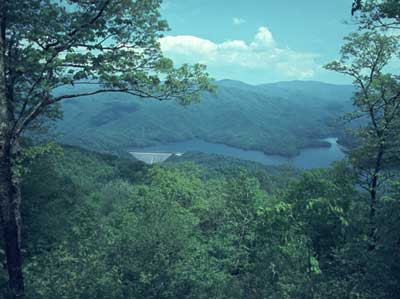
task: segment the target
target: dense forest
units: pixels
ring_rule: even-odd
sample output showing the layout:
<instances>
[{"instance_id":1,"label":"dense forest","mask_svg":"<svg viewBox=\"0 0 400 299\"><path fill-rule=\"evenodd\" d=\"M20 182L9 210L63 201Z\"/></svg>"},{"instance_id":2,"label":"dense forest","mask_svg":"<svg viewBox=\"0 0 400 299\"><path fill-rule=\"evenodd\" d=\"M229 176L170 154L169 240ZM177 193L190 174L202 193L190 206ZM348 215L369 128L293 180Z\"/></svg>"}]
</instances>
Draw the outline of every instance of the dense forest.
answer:
<instances>
[{"instance_id":1,"label":"dense forest","mask_svg":"<svg viewBox=\"0 0 400 299\"><path fill-rule=\"evenodd\" d=\"M345 38L337 60L325 65L325 69L350 77L354 81L352 86L295 81L253 86L231 80L214 82L203 64L184 64L178 67L162 53L158 40L169 27L160 14L160 0L45 1L41 0L0 0L0 201L1 205L0 298L87 299L157 298L400 299L400 74L390 72L399 58L400 0L355 0L348 12L358 29ZM130 146L142 146L195 137L248 149L293 156L302 148L312 146L331 134L342 137L347 146L346 158L327 168L303 170L285 166L268 166L233 158L203 153L188 153L160 164L146 165L123 150ZM151 130L146 139L141 139L143 126Z\"/></svg>"},{"instance_id":2,"label":"dense forest","mask_svg":"<svg viewBox=\"0 0 400 299\"><path fill-rule=\"evenodd\" d=\"M379 233L379 248L368 252L368 200L355 188L356 176L343 162L331 168L299 173L289 169L271 169L246 165L204 163L200 166L189 162L178 162L148 167L142 163L70 147L65 147L41 156L31 163L23 187L23 247L26 251L25 272L29 298L358 298L395 298L399 291L398 246L398 195L393 184L393 195L382 201L377 218ZM6 277L4 272L2 285L6 286Z\"/></svg>"}]
</instances>

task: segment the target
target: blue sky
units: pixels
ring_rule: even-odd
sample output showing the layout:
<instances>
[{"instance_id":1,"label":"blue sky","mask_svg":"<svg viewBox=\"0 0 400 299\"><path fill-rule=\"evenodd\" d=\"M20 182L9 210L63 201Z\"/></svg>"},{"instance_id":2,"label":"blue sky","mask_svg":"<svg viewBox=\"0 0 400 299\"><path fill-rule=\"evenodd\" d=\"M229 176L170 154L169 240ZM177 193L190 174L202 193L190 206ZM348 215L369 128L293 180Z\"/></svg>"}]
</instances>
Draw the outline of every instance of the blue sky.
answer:
<instances>
[{"instance_id":1,"label":"blue sky","mask_svg":"<svg viewBox=\"0 0 400 299\"><path fill-rule=\"evenodd\" d=\"M343 37L353 30L354 26L344 24L345 21L351 21L350 14L352 0L248 0L244 1L234 0L164 0L161 11L163 16L169 23L171 29L161 41L162 48L165 54L179 64L187 62L192 63L200 62L206 64L211 75L217 79L233 79L255 84L288 80L316 80L334 83L350 83L349 78L323 70L322 66L338 57Z\"/></svg>"}]
</instances>

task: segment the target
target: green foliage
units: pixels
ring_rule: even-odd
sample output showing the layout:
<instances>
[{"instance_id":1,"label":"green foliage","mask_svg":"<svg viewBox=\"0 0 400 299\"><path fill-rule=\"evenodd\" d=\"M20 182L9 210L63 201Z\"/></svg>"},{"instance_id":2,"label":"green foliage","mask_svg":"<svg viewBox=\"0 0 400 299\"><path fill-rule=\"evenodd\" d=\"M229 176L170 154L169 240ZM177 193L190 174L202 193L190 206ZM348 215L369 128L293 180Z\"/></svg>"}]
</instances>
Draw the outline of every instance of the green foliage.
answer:
<instances>
[{"instance_id":1,"label":"green foliage","mask_svg":"<svg viewBox=\"0 0 400 299\"><path fill-rule=\"evenodd\" d=\"M70 147L61 148L50 144L25 148L23 154L14 161L14 179L22 177L24 229L23 243L24 265L28 297L48 299L119 298L258 298L351 299L396 298L400 295L399 241L400 193L397 167L389 164L398 156L399 124L399 77L382 72L398 49L398 39L375 33L349 35L342 49L340 60L329 64L326 68L353 76L357 88L354 101L357 111L348 117L369 116L368 124L358 131L359 147L350 153L350 159L327 169L296 173L292 170L265 168L249 163L214 162L216 157L197 157L201 167L193 163L172 162L164 166L147 166L132 160ZM17 0L2 5L2 16L8 16L0 25L5 33L7 79L15 94L9 106L13 108L12 139L17 138L27 126L40 127L46 117L59 118L57 103L61 100L110 92L122 92L142 98L175 99L184 106L199 99L200 91L215 89L202 65L174 67L171 61L163 57L158 42L168 25L159 17L160 0L76 1L35 1ZM70 142L108 150L121 150L128 146L195 138L291 156L303 147L318 144L317 139L340 130L338 126L332 126L334 117L347 108L345 100L342 105L333 104L330 92L337 89L312 82L306 87L297 82L250 87L240 83L225 81L218 95L205 93L205 108L168 105L157 110L136 100L130 106L120 97L112 104L107 97L96 96L85 104L73 102L63 107L67 115L85 110L87 117L80 123L73 119L66 119L75 124ZM399 20L395 8L398 1L370 1L362 8L372 19L372 26L382 18ZM363 170L366 175L370 202L357 186ZM172 110L169 121L182 127L163 126L161 114ZM3 270L0 274L0 295L4 297L7 278ZM135 126L128 126L131 114L135 114ZM274 126L281 118L286 123L278 128ZM316 98L310 98L307 90L310 86ZM389 175L382 184L383 169ZM374 20L374 8L381 14ZM5 260L5 253L0 250L0 259ZM104 106L115 108L110 114ZM282 144L282 134L289 141ZM376 190L382 191L377 201ZM218 127L211 122L218 118ZM348 90L339 96L346 98ZM121 130L123 126L135 132ZM145 137L144 124L149 131Z\"/></svg>"},{"instance_id":2,"label":"green foliage","mask_svg":"<svg viewBox=\"0 0 400 299\"><path fill-rule=\"evenodd\" d=\"M399 48L399 39L395 36L389 36L374 32L354 33L346 38L347 43L342 47L340 60L328 64L326 68L352 77L357 88L353 99L356 112L347 116L350 121L362 118L366 119L365 123L353 132L357 139L357 146L350 151L349 159L354 169L358 174L360 186L368 192L370 209L369 214L369 250L375 249L378 237L378 227L376 213L380 209L379 203L384 193L385 182L392 176L392 170L397 171L400 147L398 142L400 129L400 82L398 76L385 72L385 67L392 62Z\"/></svg>"},{"instance_id":3,"label":"green foliage","mask_svg":"<svg viewBox=\"0 0 400 299\"><path fill-rule=\"evenodd\" d=\"M334 169L326 170L314 170L304 173L297 183L293 184L289 189L287 195L288 201L292 203L295 214L300 225L311 241L314 255L320 261L324 261L332 255L336 249L341 247L346 239L350 222L350 211L352 203L356 195L354 187L356 179L350 168L343 164L337 164ZM319 264L324 268L325 264Z\"/></svg>"},{"instance_id":4,"label":"green foliage","mask_svg":"<svg viewBox=\"0 0 400 299\"><path fill-rule=\"evenodd\" d=\"M199 64L174 67L173 62L162 55L159 40L169 28L167 22L161 18L160 11L161 0L44 1L38 0L17 0L4 2L1 7L2 13L2 30L5 39L2 51L5 58L4 70L8 70L5 85L13 92L6 98L13 107L13 136L19 136L27 128L42 128L45 120L60 118L58 103L62 100L108 92L115 93L123 93L144 98L155 98L159 100L175 100L184 105L199 99L199 93L204 90L213 91L215 87L212 83L205 67ZM81 86L82 84L89 85L91 90L73 90L65 87Z\"/></svg>"},{"instance_id":5,"label":"green foliage","mask_svg":"<svg viewBox=\"0 0 400 299\"><path fill-rule=\"evenodd\" d=\"M386 69L398 54L399 44L398 36L386 33L388 28L398 28L398 1L372 1L355 1L362 4L359 18L361 29L376 29L352 34L345 39L346 43L342 48L340 60L328 64L326 68L352 77L357 90L353 99L356 111L345 118L351 121L365 119L352 131L356 138L356 144L349 153L350 170L354 175L352 180L346 180L361 189L365 189L368 193L358 192L348 197L349 191L337 198L348 200L346 204L336 201L335 206L340 207L333 216L328 218L342 220L328 231L333 232L339 227L340 234L328 237L330 245L323 250L328 253L325 265L320 263L322 271L327 273L326 279L319 284L319 292L326 298L396 298L400 295L399 284L399 268L391 262L397 259L398 251L393 244L399 240L396 232L398 223L393 217L398 219L399 211L396 201L396 182L399 176L398 167L400 115L399 104L400 88L398 75L385 73ZM335 180L331 177L323 190L329 190ZM317 237L317 240L324 240L329 235L325 233ZM320 230L313 227L310 231L314 234ZM328 195L329 205L335 200ZM329 221L325 225L335 224ZM377 28L384 29L378 32ZM327 219L326 215L321 219Z\"/></svg>"},{"instance_id":6,"label":"green foliage","mask_svg":"<svg viewBox=\"0 0 400 299\"><path fill-rule=\"evenodd\" d=\"M55 242L59 242L69 233L73 221L71 217L79 208L83 196L90 194L93 190L97 190L112 180L123 179L132 182L140 181L145 165L128 160L81 150L73 147L65 147L61 154L57 152L40 156L36 159L24 162L28 170L23 178L22 195L28 199L23 201L23 212L24 222L23 237L25 246L29 248L28 253L35 254L39 251L46 250Z\"/></svg>"},{"instance_id":7,"label":"green foliage","mask_svg":"<svg viewBox=\"0 0 400 299\"><path fill-rule=\"evenodd\" d=\"M199 167L195 163L171 162L163 166L149 166L126 159L65 146L62 155L55 153L39 157L27 164L29 168L24 181L24 248L26 264L24 270L27 281L27 294L32 298L108 298L303 298L307 299L378 298L395 298L400 279L397 263L398 219L400 213L398 180L391 181L390 191L381 203L377 221L381 237L376 252L367 252L368 230L368 204L355 186L356 176L344 161L331 169L313 170L301 174L270 168L257 168L253 163L233 165L220 163L218 167L205 163Z\"/></svg>"},{"instance_id":8,"label":"green foliage","mask_svg":"<svg viewBox=\"0 0 400 299\"><path fill-rule=\"evenodd\" d=\"M400 28L400 4L399 0L385 0L381 1L375 0L362 0L361 3L362 3L361 7L360 12L357 16L357 21L359 22L361 29L369 29L380 28L385 30L390 29L396 29Z\"/></svg>"},{"instance_id":9,"label":"green foliage","mask_svg":"<svg viewBox=\"0 0 400 299\"><path fill-rule=\"evenodd\" d=\"M232 173L225 178L215 176L208 178L202 169L190 164L180 164L175 167L153 167L146 170L129 161L72 148L64 148L64 155L55 160L48 156L41 158L30 164L30 175L25 179L24 195L27 199L24 204L27 259L26 273L29 296L44 298L207 298L242 298L251 292L251 285L259 270L260 259L257 254L263 244L256 245L257 240L264 239L261 227L266 219L272 221L266 214L268 196L260 187L257 179L242 171L237 174ZM258 280L258 292L275 293L266 287L265 281L271 273L268 269L264 278ZM122 162L130 165L131 173L127 175L118 167ZM275 261L284 269L285 257ZM53 181L54 189L48 187L49 178Z\"/></svg>"}]
</instances>

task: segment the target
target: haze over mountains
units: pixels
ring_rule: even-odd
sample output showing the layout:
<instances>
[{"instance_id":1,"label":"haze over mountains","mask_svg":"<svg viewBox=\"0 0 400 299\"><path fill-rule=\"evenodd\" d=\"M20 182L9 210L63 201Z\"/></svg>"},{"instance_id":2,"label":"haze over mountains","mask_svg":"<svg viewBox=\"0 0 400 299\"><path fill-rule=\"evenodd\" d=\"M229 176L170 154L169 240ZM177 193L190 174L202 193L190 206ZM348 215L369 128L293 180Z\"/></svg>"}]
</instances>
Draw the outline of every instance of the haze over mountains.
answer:
<instances>
[{"instance_id":1,"label":"haze over mountains","mask_svg":"<svg viewBox=\"0 0 400 299\"><path fill-rule=\"evenodd\" d=\"M204 93L200 102L187 107L183 107L174 102L162 102L146 99L139 99L123 94L103 94L65 102L62 107L64 118L55 125L58 141L65 143L102 151L118 151L133 147L141 147L193 139L201 139L209 142L222 143L244 149L260 150L266 153L291 156L297 154L301 148L325 145L320 140L321 138L340 135L342 129L337 120L343 113L352 110L351 98L354 88L349 85L335 85L313 81L293 81L259 85L255 86L232 80L217 81L218 89L216 94Z\"/></svg>"}]
</instances>

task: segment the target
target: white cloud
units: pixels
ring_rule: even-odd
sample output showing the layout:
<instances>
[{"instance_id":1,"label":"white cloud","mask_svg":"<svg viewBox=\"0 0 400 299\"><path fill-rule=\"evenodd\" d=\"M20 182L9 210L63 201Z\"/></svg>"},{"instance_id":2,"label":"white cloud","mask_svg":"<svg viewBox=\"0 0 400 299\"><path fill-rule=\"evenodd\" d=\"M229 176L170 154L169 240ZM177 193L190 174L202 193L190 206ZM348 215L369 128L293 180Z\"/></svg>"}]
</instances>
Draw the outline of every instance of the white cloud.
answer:
<instances>
[{"instance_id":1,"label":"white cloud","mask_svg":"<svg viewBox=\"0 0 400 299\"><path fill-rule=\"evenodd\" d=\"M232 20L234 25L240 25L246 23L246 20L242 18L236 17L235 16Z\"/></svg>"},{"instance_id":2,"label":"white cloud","mask_svg":"<svg viewBox=\"0 0 400 299\"><path fill-rule=\"evenodd\" d=\"M191 61L196 60L201 61L210 59L218 55L218 47L219 46L208 40L199 38L194 36L186 35L179 36L169 36L163 37L160 41L162 49L165 54L174 56L179 55L181 59L185 60L187 59Z\"/></svg>"},{"instance_id":3,"label":"white cloud","mask_svg":"<svg viewBox=\"0 0 400 299\"><path fill-rule=\"evenodd\" d=\"M166 36L160 40L162 49L166 56L171 58L177 63L203 63L207 65L212 75L220 79L225 78L244 80L248 77L252 77L257 78L261 76L260 81L300 79L307 79L312 78L319 67L316 62L318 56L311 53L297 52L288 48L284 48L278 47L273 35L267 27L260 27L258 31L251 42L247 43L242 40L230 40L219 43L215 43L209 40L190 35L172 36Z\"/></svg>"},{"instance_id":4,"label":"white cloud","mask_svg":"<svg viewBox=\"0 0 400 299\"><path fill-rule=\"evenodd\" d=\"M251 44L252 48L257 49L266 49L275 47L275 42L273 37L272 34L267 27L260 27L258 32L255 36L254 40Z\"/></svg>"}]
</instances>

